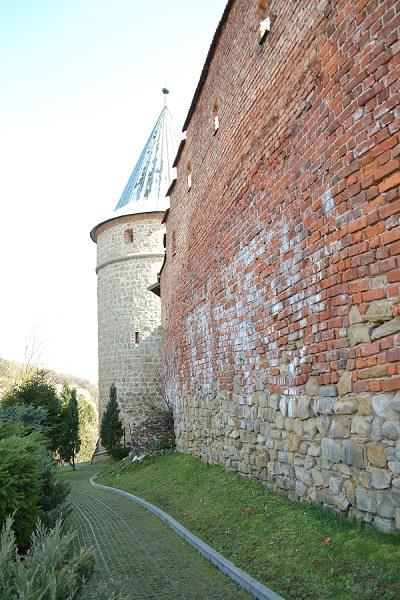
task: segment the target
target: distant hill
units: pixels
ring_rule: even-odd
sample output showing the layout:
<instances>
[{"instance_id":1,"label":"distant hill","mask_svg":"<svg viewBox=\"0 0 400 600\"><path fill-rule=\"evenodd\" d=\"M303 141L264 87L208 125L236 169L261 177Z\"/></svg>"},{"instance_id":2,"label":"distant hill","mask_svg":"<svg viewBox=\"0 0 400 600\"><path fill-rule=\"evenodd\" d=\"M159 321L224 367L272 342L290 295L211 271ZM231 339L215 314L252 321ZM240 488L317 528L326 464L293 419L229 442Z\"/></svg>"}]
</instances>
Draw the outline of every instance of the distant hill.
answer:
<instances>
[{"instance_id":1,"label":"distant hill","mask_svg":"<svg viewBox=\"0 0 400 600\"><path fill-rule=\"evenodd\" d=\"M73 387L77 388L78 393L94 403L97 408L98 398L97 386L84 379L71 375L62 374L49 370L49 375L58 389L61 389L63 382L66 381ZM0 398L13 382L19 379L24 372L25 366L19 363L0 358Z\"/></svg>"}]
</instances>

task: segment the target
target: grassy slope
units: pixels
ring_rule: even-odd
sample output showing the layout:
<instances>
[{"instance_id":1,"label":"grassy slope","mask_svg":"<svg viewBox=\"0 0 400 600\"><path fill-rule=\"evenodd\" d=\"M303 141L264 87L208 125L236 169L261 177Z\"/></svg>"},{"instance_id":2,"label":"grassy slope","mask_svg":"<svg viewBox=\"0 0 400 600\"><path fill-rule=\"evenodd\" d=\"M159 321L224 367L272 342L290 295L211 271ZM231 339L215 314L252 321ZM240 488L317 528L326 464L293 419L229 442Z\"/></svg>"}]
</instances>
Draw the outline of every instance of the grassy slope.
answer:
<instances>
[{"instance_id":1,"label":"grassy slope","mask_svg":"<svg viewBox=\"0 0 400 600\"><path fill-rule=\"evenodd\" d=\"M294 599L331 598L400 599L400 537L385 535L371 528L363 528L314 507L290 501L264 489L261 485L243 478L218 466L207 466L196 458L180 454L174 454L125 469L106 467L98 481L124 489L144 498L162 508L227 557L285 597ZM327 545L322 542L327 537L331 538Z\"/></svg>"}]
</instances>

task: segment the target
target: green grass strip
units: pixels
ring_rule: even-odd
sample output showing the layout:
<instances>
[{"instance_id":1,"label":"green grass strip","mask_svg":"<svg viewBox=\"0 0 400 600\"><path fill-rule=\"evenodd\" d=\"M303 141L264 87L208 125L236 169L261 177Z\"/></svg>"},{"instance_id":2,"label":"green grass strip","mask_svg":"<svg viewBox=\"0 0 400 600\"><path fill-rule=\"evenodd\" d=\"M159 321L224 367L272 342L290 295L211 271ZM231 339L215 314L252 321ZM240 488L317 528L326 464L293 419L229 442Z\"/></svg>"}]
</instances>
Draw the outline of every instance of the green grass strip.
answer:
<instances>
[{"instance_id":1,"label":"green grass strip","mask_svg":"<svg viewBox=\"0 0 400 600\"><path fill-rule=\"evenodd\" d=\"M400 598L400 537L381 533L370 527L363 528L356 524L339 518L316 507L289 501L278 494L266 491L260 484L246 479L235 473L225 471L222 467L206 465L195 457L177 453L157 459L152 459L124 468L119 465L100 467L99 483L117 487L139 496L161 508L229 559L287 599L331 599L335 598L373 600L379 599L394 600Z\"/></svg>"}]
</instances>

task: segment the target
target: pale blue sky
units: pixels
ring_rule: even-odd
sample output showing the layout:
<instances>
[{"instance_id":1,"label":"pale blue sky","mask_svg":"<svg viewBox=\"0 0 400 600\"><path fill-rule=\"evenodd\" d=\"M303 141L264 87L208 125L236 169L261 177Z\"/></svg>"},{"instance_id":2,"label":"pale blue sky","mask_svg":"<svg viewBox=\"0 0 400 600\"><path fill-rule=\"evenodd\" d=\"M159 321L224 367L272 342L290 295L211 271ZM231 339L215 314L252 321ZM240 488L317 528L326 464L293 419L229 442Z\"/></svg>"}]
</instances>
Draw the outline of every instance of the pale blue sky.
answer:
<instances>
[{"instance_id":1,"label":"pale blue sky","mask_svg":"<svg viewBox=\"0 0 400 600\"><path fill-rule=\"evenodd\" d=\"M97 374L97 347L95 245L89 240L89 231L96 221L114 208L162 105L161 87L170 87L169 106L180 129L186 115L208 48L224 7L226 0L176 0L145 2L139 0L0 0L0 198L1 204L0 235L1 276L0 311L0 357L23 360L26 341L42 363L58 370L95 379Z\"/></svg>"}]
</instances>

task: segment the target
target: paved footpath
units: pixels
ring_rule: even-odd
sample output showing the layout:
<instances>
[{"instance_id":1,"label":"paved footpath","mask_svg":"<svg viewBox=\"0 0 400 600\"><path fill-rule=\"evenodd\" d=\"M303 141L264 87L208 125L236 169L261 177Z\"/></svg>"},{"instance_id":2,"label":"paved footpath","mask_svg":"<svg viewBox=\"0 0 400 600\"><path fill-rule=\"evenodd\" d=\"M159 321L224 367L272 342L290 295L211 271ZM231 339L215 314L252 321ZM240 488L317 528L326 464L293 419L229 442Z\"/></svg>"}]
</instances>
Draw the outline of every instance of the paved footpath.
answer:
<instances>
[{"instance_id":1,"label":"paved footpath","mask_svg":"<svg viewBox=\"0 0 400 600\"><path fill-rule=\"evenodd\" d=\"M97 566L91 587L95 598L97 586L119 590L123 599L130 600L169 600L248 599L252 597L219 571L152 514L129 500L111 493L93 488L89 483L89 478L97 469L85 467L69 479L72 486L71 499L73 510L67 521L78 531L77 543L81 546L89 546L95 549L97 557Z\"/></svg>"}]
</instances>

